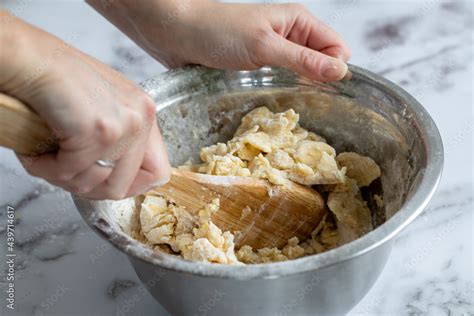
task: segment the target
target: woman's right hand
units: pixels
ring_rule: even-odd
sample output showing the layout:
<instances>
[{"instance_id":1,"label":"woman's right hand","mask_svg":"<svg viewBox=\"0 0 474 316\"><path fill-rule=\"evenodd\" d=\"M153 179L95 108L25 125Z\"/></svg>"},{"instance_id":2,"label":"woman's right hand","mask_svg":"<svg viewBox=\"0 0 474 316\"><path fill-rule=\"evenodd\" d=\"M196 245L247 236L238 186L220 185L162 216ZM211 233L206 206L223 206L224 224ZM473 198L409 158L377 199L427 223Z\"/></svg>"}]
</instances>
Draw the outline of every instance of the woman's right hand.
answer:
<instances>
[{"instance_id":1,"label":"woman's right hand","mask_svg":"<svg viewBox=\"0 0 474 316\"><path fill-rule=\"evenodd\" d=\"M0 11L0 21L4 22L0 31L0 92L10 95L29 105L43 118L59 140L59 150L55 153L48 153L33 157L25 156L19 157L24 167L31 175L43 178L53 184L80 195L94 199L120 199L143 192L153 186L168 182L170 175L170 168L165 148L155 118L155 109L153 100L136 85L115 71L89 56L82 53L49 34L19 20L4 11ZM95 161L104 159L115 161L114 168L99 166Z\"/></svg>"},{"instance_id":2,"label":"woman's right hand","mask_svg":"<svg viewBox=\"0 0 474 316\"><path fill-rule=\"evenodd\" d=\"M290 69L306 77L323 82L338 81L347 75L348 67L345 62L350 58L351 51L340 35L314 16L310 11L300 4L277 4L267 3L255 4L225 3L207 0L191 1L162 0L158 1L117 1L85 0L126 34L153 57L168 67L172 68L188 64L198 64L213 68L243 70L254 70L266 65L278 66Z\"/></svg>"}]
</instances>

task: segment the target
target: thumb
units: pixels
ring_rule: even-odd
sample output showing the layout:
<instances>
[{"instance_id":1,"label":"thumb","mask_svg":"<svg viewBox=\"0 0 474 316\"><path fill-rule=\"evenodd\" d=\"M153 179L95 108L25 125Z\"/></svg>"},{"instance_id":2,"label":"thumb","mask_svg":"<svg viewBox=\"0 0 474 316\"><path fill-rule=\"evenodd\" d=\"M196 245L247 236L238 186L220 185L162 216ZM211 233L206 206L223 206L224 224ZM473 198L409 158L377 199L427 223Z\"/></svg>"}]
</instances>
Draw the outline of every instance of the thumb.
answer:
<instances>
[{"instance_id":1,"label":"thumb","mask_svg":"<svg viewBox=\"0 0 474 316\"><path fill-rule=\"evenodd\" d=\"M289 69L309 78L320 81L325 82L341 80L346 75L348 68L346 64L341 60L303 46L294 43L280 36L275 36L270 43L270 47L263 51L260 59L265 64L273 65L283 67Z\"/></svg>"}]
</instances>

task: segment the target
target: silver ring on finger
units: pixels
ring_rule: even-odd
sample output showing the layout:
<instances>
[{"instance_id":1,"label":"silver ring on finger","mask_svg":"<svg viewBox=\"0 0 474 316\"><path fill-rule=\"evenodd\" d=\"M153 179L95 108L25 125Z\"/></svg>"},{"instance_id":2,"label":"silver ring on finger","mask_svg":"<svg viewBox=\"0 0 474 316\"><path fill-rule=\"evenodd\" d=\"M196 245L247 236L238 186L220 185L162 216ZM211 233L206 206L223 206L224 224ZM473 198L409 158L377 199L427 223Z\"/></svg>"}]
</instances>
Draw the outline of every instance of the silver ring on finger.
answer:
<instances>
[{"instance_id":1,"label":"silver ring on finger","mask_svg":"<svg viewBox=\"0 0 474 316\"><path fill-rule=\"evenodd\" d=\"M103 167L111 168L115 167L116 163L115 161L111 160L104 159L100 159L95 162L95 163L100 166Z\"/></svg>"}]
</instances>

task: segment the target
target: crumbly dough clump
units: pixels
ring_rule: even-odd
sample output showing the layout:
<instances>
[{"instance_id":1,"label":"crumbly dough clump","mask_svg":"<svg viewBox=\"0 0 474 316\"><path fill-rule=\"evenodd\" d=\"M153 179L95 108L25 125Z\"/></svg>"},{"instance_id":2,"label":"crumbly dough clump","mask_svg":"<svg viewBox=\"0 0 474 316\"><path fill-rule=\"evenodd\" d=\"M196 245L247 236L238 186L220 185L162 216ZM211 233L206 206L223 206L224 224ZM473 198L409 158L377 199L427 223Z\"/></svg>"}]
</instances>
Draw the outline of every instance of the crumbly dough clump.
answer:
<instances>
[{"instance_id":1,"label":"crumbly dough clump","mask_svg":"<svg viewBox=\"0 0 474 316\"><path fill-rule=\"evenodd\" d=\"M226 143L219 143L202 149L200 153L202 163L198 165L187 165L182 167L193 171L215 175L225 175L248 176L267 180L274 185L281 185L290 180L305 185L323 185L328 192L327 205L330 211L307 239L302 242L293 236L282 249L272 248L253 249L247 245L235 249L233 232L222 232L211 220L212 214L219 209L219 200L215 199L197 214L192 214L168 201L163 197L147 195L141 205L140 214L141 230L133 233L140 239L160 250L179 255L188 260L227 264L262 263L288 260L322 252L353 240L373 229L371 213L360 192L360 187L367 186L381 175L380 168L371 158L350 152L338 154L321 136L304 129L298 125L299 115L291 109L282 113L272 113L267 107L260 107L248 113L243 119L233 138Z\"/></svg>"},{"instance_id":2,"label":"crumbly dough clump","mask_svg":"<svg viewBox=\"0 0 474 316\"><path fill-rule=\"evenodd\" d=\"M173 252L179 253L187 260L212 262L226 264L233 264L238 263L234 250L234 236L229 232L223 232L210 220L212 213L218 210L219 206L219 200L215 199L203 209L199 212L198 216L194 216L185 210L169 202L163 197L149 195L144 198L141 208L140 215L141 231L148 242L154 245L167 244Z\"/></svg>"},{"instance_id":3,"label":"crumbly dough clump","mask_svg":"<svg viewBox=\"0 0 474 316\"><path fill-rule=\"evenodd\" d=\"M195 167L195 171L215 175L226 175L249 176L267 180L273 184L284 184L288 179L305 185L328 184L335 184L344 182L345 167L339 168L336 161L336 152L323 138L298 126L299 115L292 109L286 111L282 113L272 113L267 107L260 107L247 114L232 139L225 144L221 143L203 148L200 153L201 160L205 163Z\"/></svg>"}]
</instances>

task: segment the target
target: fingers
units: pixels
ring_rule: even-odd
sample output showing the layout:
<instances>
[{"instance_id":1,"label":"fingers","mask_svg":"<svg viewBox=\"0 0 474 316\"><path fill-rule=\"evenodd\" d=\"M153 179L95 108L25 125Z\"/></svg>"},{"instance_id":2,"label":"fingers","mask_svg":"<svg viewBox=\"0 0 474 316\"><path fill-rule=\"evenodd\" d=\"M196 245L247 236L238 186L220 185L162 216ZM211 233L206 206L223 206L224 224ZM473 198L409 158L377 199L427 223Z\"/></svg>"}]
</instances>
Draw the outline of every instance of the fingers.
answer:
<instances>
[{"instance_id":1,"label":"fingers","mask_svg":"<svg viewBox=\"0 0 474 316\"><path fill-rule=\"evenodd\" d=\"M120 199L142 193L158 185L162 185L168 181L170 177L170 168L165 147L158 129L156 123L151 129L147 141L141 146L144 150L143 157L139 168L130 161L134 158L137 158L137 151L133 150L128 154L116 166L112 175L103 184L83 196L93 199L101 199L105 198L112 199Z\"/></svg>"},{"instance_id":2,"label":"fingers","mask_svg":"<svg viewBox=\"0 0 474 316\"><path fill-rule=\"evenodd\" d=\"M339 34L325 24L314 17L311 17L310 26L310 32L307 39L307 47L319 51L324 54L340 59L347 62L351 56L351 52L348 46L340 36Z\"/></svg>"},{"instance_id":3,"label":"fingers","mask_svg":"<svg viewBox=\"0 0 474 316\"><path fill-rule=\"evenodd\" d=\"M272 31L263 32L264 35L255 41L256 45L253 58L257 64L263 65L267 64L281 66L292 70L304 76L324 82L341 80L346 74L348 69L345 63L350 57L351 53L348 47L337 33L315 17L303 6L298 4L273 5L273 12L271 22Z\"/></svg>"},{"instance_id":4,"label":"fingers","mask_svg":"<svg viewBox=\"0 0 474 316\"><path fill-rule=\"evenodd\" d=\"M122 111L124 119L114 118L113 122L123 129L114 130L112 125L102 119L101 124L96 125L89 137L84 137L61 142L60 150L55 154L44 154L36 157L18 156L26 169L32 175L44 178L53 184L60 186L71 192L95 199L122 199L129 193L141 192L156 184L166 182L169 178L170 169L165 147L162 140L156 123L154 102L147 96L142 120L138 111L124 106ZM97 159L111 159L117 162L114 168L104 168L96 164Z\"/></svg>"},{"instance_id":5,"label":"fingers","mask_svg":"<svg viewBox=\"0 0 474 316\"><path fill-rule=\"evenodd\" d=\"M119 160L107 180L82 196L93 199L122 199L126 197L139 194L144 192L155 186L166 183L170 177L170 167L165 146L155 120L152 120L151 125L150 132L145 134L144 141L136 143L136 145Z\"/></svg>"},{"instance_id":6,"label":"fingers","mask_svg":"<svg viewBox=\"0 0 474 316\"><path fill-rule=\"evenodd\" d=\"M349 60L351 53L350 49L339 34L324 23L311 14L305 7L300 5L289 4L284 6L286 6L288 14L286 15L291 19L293 19L291 29L286 37L288 40L300 45L307 47L325 54L345 61Z\"/></svg>"},{"instance_id":7,"label":"fingers","mask_svg":"<svg viewBox=\"0 0 474 316\"><path fill-rule=\"evenodd\" d=\"M68 181L48 180L54 184L60 186L73 193L81 195L85 197L96 199L112 199L116 200L124 198L140 167L141 162L143 159L145 148L142 141L138 141L133 143L127 152L121 156L113 168L99 166L95 163L86 170Z\"/></svg>"},{"instance_id":8,"label":"fingers","mask_svg":"<svg viewBox=\"0 0 474 316\"><path fill-rule=\"evenodd\" d=\"M87 197L96 199L105 198L117 200L125 197L127 192L140 168L145 152L145 144L148 137L151 126L146 124L139 132L134 135L124 143L120 145L120 148L126 148L127 152L120 154L120 159L117 160L112 172L108 178L98 186L86 194Z\"/></svg>"},{"instance_id":9,"label":"fingers","mask_svg":"<svg viewBox=\"0 0 474 316\"><path fill-rule=\"evenodd\" d=\"M118 161L112 173L108 179L92 192L87 195L96 198L100 196L107 196L111 199L117 200L125 198L128 191L140 169L141 162L142 162L145 150L144 143L138 143Z\"/></svg>"},{"instance_id":10,"label":"fingers","mask_svg":"<svg viewBox=\"0 0 474 316\"><path fill-rule=\"evenodd\" d=\"M325 48L319 51L324 54L341 60L345 62L347 62L350 58L351 54L350 50L344 49L338 46L334 46L326 48Z\"/></svg>"},{"instance_id":11,"label":"fingers","mask_svg":"<svg viewBox=\"0 0 474 316\"><path fill-rule=\"evenodd\" d=\"M260 57L260 62L263 64L275 65L287 68L309 78L324 82L341 80L347 72L348 68L346 64L341 60L303 46L294 43L282 37L275 33L272 40L267 41L268 46L265 50L261 50L257 53Z\"/></svg>"},{"instance_id":12,"label":"fingers","mask_svg":"<svg viewBox=\"0 0 474 316\"><path fill-rule=\"evenodd\" d=\"M161 185L169 181L171 173L171 169L165 144L162 137L157 124L155 123L152 128L148 139L147 148L144 159L143 164L143 169L149 171L155 175L155 181L151 184L157 185Z\"/></svg>"},{"instance_id":13,"label":"fingers","mask_svg":"<svg viewBox=\"0 0 474 316\"><path fill-rule=\"evenodd\" d=\"M48 180L53 184L60 187L64 188L68 191L80 195L84 195L92 191L109 177L112 172L113 168L106 168L96 165L92 165L87 169L79 174L69 181Z\"/></svg>"},{"instance_id":14,"label":"fingers","mask_svg":"<svg viewBox=\"0 0 474 316\"><path fill-rule=\"evenodd\" d=\"M137 143L137 148L131 151L130 155L121 159L114 169L114 171L104 184L104 187L97 190L89 195L95 197L99 192L100 196L104 192L113 199L120 199L141 193L149 189L154 186L166 183L169 179L170 175L170 167L165 146L156 123L154 111L150 115L150 119L147 124L149 127L144 135L143 140Z\"/></svg>"},{"instance_id":15,"label":"fingers","mask_svg":"<svg viewBox=\"0 0 474 316\"><path fill-rule=\"evenodd\" d=\"M165 182L161 183L161 182L156 183L155 175L151 172L140 169L137 174L135 178L126 195L126 197L133 196L146 192L155 187L165 183Z\"/></svg>"},{"instance_id":16,"label":"fingers","mask_svg":"<svg viewBox=\"0 0 474 316\"><path fill-rule=\"evenodd\" d=\"M135 179L129 189L127 196L130 196L142 193L154 187L165 184L170 178L170 166L168 160L166 149L157 125L155 124L152 128L147 143L144 157L141 168Z\"/></svg>"},{"instance_id":17,"label":"fingers","mask_svg":"<svg viewBox=\"0 0 474 316\"><path fill-rule=\"evenodd\" d=\"M156 186L161 185L169 181L170 175L170 168L165 147L157 125L153 124L147 139L145 143L136 145L144 150L142 162L139 171L133 161L140 161L140 156L136 148L131 149L117 164L114 168L106 168L94 165L69 181L48 180L53 184L64 188L69 191L87 198L94 199L120 199L142 193ZM128 188L124 194L124 188Z\"/></svg>"},{"instance_id":18,"label":"fingers","mask_svg":"<svg viewBox=\"0 0 474 316\"><path fill-rule=\"evenodd\" d=\"M107 159L114 151L114 147L120 140L136 131L141 122L138 114L126 109L118 116L127 116L126 119L99 118L97 122L89 128L91 131L78 132L78 135L83 134L90 134L90 137L71 138L61 142L60 148L58 152L53 154L45 154L27 159L28 163L24 163L25 168L31 175L58 182L71 181L77 176L84 171L94 165L96 160L101 159Z\"/></svg>"}]
</instances>

